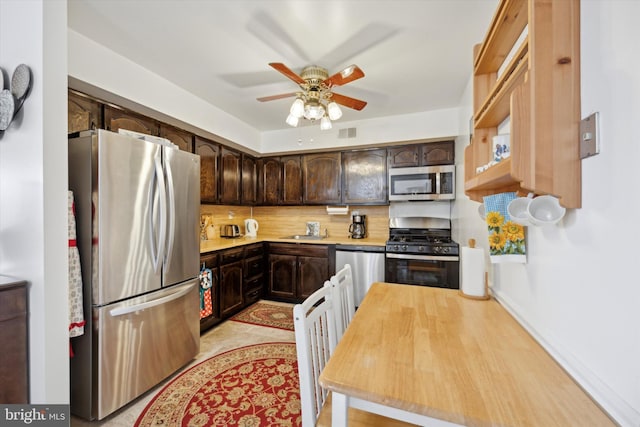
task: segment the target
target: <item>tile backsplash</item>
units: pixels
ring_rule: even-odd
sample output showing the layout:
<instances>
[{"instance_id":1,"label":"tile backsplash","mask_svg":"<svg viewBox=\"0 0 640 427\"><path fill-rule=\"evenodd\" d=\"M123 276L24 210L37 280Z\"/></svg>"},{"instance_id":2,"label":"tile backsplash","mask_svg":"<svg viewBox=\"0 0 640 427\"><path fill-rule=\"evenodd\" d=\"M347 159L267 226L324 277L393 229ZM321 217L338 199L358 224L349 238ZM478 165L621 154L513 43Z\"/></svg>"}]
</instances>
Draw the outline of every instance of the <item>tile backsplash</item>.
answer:
<instances>
[{"instance_id":1,"label":"tile backsplash","mask_svg":"<svg viewBox=\"0 0 640 427\"><path fill-rule=\"evenodd\" d=\"M326 206L263 206L253 207L253 217L259 224L258 235L262 234L275 236L307 233L307 222L319 222L319 234L325 234L325 228L330 236L348 237L348 230L352 220L351 215L353 211L358 211L362 215L367 215L367 237L384 239L388 237L389 210L388 206L358 206L350 208L348 215L327 215ZM220 237L220 225L227 224L234 224L239 226L242 234L244 234L244 220L251 217L252 207L216 205L201 205L201 218L206 217L213 226L215 237Z\"/></svg>"}]
</instances>

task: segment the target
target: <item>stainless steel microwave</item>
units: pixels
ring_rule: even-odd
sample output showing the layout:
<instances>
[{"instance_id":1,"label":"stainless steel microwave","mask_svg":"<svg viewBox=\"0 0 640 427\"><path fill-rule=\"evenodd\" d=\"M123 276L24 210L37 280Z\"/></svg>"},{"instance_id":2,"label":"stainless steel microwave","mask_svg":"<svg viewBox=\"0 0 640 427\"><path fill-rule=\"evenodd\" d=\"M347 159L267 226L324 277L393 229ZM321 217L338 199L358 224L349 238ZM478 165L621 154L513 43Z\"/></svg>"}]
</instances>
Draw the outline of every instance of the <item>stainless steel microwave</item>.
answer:
<instances>
[{"instance_id":1,"label":"stainless steel microwave","mask_svg":"<svg viewBox=\"0 0 640 427\"><path fill-rule=\"evenodd\" d=\"M455 165L443 165L441 166L395 168L389 168L389 201L397 201L428 200L440 200L455 199Z\"/></svg>"}]
</instances>

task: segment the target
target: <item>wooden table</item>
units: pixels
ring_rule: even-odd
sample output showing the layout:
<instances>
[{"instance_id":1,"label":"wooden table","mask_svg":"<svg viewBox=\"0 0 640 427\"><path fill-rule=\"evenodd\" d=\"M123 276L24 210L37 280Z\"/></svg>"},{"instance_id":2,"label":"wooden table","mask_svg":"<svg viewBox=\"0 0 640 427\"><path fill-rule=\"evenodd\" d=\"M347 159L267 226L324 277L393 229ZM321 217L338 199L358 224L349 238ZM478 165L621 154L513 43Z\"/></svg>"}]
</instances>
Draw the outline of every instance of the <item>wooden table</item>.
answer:
<instances>
[{"instance_id":1,"label":"wooden table","mask_svg":"<svg viewBox=\"0 0 640 427\"><path fill-rule=\"evenodd\" d=\"M332 426L346 426L346 406L351 406L421 425L510 426L611 426L616 425L549 355L495 300L481 301L464 298L455 290L375 282L367 294L319 379L321 385L333 392Z\"/></svg>"}]
</instances>

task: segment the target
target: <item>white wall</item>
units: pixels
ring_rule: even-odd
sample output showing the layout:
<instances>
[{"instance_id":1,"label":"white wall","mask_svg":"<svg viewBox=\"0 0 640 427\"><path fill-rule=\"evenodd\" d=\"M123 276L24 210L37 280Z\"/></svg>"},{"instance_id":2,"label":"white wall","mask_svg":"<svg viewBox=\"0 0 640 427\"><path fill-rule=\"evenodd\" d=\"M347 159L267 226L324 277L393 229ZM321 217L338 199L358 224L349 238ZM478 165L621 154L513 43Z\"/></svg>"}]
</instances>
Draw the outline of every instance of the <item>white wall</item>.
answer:
<instances>
[{"instance_id":1,"label":"white wall","mask_svg":"<svg viewBox=\"0 0 640 427\"><path fill-rule=\"evenodd\" d=\"M365 145L424 139L447 138L460 134L462 130L458 128L458 120L459 112L458 108L454 108L397 116L391 116L374 119L335 123L331 130L321 131L318 125L266 132L262 132L261 153L265 154L298 150L313 150L345 147L350 148ZM339 129L356 128L356 138L338 138Z\"/></svg>"},{"instance_id":2,"label":"white wall","mask_svg":"<svg viewBox=\"0 0 640 427\"><path fill-rule=\"evenodd\" d=\"M623 0L583 0L581 4L581 56L582 118L596 111L600 112L601 154L582 161L582 184L583 204L581 209L570 210L558 226L538 228L528 227L527 243L528 261L526 265L490 265L494 293L607 410L624 426L640 426L640 280L638 276L640 229L638 225L640 172L640 142L636 128L640 117L640 58L636 54L640 30L635 21L640 14L640 2ZM486 230L476 211L478 204L460 196L455 205L457 240L465 243L470 236L479 240L487 251ZM462 103L469 106L468 114L461 114L461 123L467 123L471 114L471 93L469 88ZM468 141L468 136L459 138L458 148L462 149ZM464 194L461 180L458 193Z\"/></svg>"},{"instance_id":3,"label":"white wall","mask_svg":"<svg viewBox=\"0 0 640 427\"><path fill-rule=\"evenodd\" d=\"M68 66L69 76L83 82L101 89L139 105L144 106L168 116L189 124L255 151L259 151L260 135L258 131L236 118L146 69L99 44L72 30L68 30L69 56Z\"/></svg>"},{"instance_id":4,"label":"white wall","mask_svg":"<svg viewBox=\"0 0 640 427\"><path fill-rule=\"evenodd\" d=\"M0 274L27 280L29 284L29 307L30 403L69 403L69 369L67 273L67 217L66 56L66 1L51 2L44 0L0 0L0 65L10 76L17 65L24 63L32 69L33 87L21 111L7 130L0 137Z\"/></svg>"}]
</instances>

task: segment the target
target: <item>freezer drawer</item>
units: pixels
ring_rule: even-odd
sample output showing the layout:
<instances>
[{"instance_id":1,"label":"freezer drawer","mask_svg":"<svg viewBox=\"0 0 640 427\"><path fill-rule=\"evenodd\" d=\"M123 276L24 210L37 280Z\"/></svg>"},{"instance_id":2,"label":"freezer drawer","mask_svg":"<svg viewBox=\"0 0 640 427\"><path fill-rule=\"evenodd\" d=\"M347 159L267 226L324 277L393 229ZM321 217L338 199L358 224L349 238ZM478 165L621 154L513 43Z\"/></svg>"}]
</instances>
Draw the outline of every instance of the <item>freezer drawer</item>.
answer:
<instances>
[{"instance_id":1,"label":"freezer drawer","mask_svg":"<svg viewBox=\"0 0 640 427\"><path fill-rule=\"evenodd\" d=\"M93 311L97 321L97 366L93 366L97 371L96 416L100 420L156 385L195 357L199 351L199 292L197 279L127 301L98 308Z\"/></svg>"}]
</instances>

